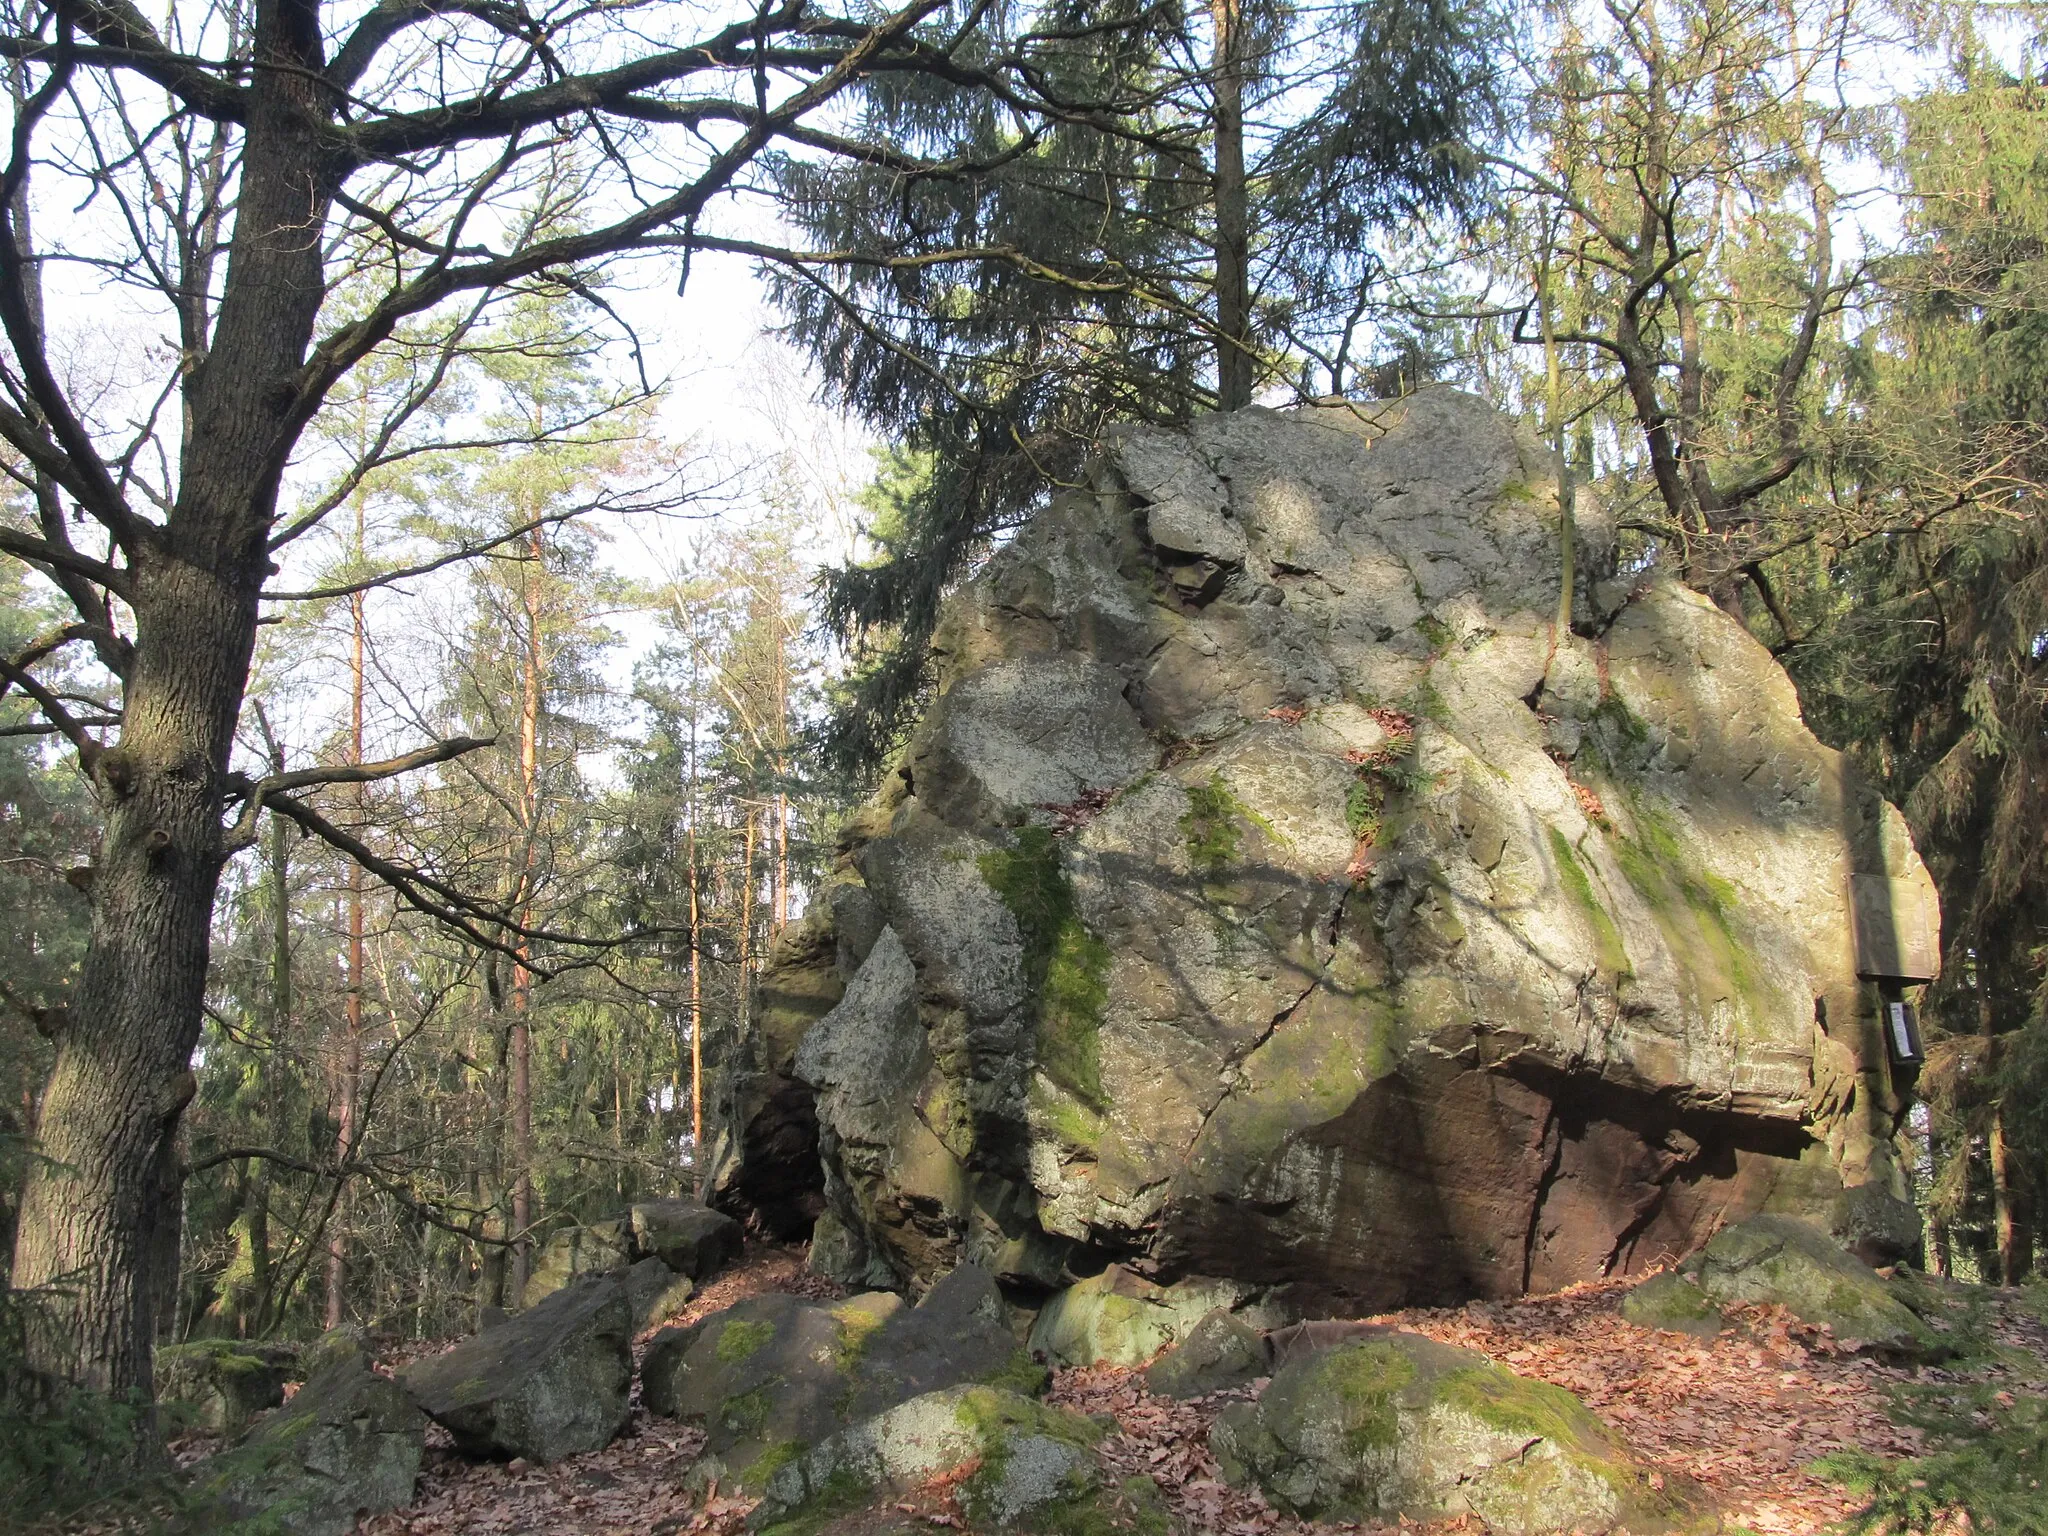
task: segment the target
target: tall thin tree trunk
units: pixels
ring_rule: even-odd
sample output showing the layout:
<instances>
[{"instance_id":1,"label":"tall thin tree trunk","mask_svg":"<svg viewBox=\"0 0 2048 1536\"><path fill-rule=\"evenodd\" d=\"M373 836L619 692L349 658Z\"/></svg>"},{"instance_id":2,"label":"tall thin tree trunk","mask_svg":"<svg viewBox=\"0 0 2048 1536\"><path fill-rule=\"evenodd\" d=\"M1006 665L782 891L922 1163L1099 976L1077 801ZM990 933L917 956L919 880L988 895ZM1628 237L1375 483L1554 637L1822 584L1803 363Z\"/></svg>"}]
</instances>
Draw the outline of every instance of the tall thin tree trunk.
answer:
<instances>
[{"instance_id":1,"label":"tall thin tree trunk","mask_svg":"<svg viewBox=\"0 0 2048 1536\"><path fill-rule=\"evenodd\" d=\"M2032 1267L2033 1239L2022 1173L2013 1156L2007 1133L2004 1105L1994 1106L1987 1145L1993 1193L1994 1236L2001 1285L2016 1286L2026 1279Z\"/></svg>"},{"instance_id":2,"label":"tall thin tree trunk","mask_svg":"<svg viewBox=\"0 0 2048 1536\"><path fill-rule=\"evenodd\" d=\"M365 871L353 860L349 869L344 1035L338 1067L336 1158L337 1177L347 1179L345 1170L355 1150L358 1087L360 1078L365 924ZM350 596L351 630L350 765L363 764L366 642L366 593ZM347 1229L351 1204L346 1187L332 1219L327 1258L325 1320L327 1328L337 1327L345 1318L347 1266ZM362 494L355 496L355 559L359 567L365 556L365 508ZM367 823L365 785L353 785L354 832L361 837Z\"/></svg>"},{"instance_id":3,"label":"tall thin tree trunk","mask_svg":"<svg viewBox=\"0 0 2048 1536\"><path fill-rule=\"evenodd\" d=\"M750 804L746 810L743 843L743 867L741 883L741 913L739 943L739 961L741 992L741 1007L745 1006L746 990L752 973L754 904L757 875L756 849L759 808Z\"/></svg>"},{"instance_id":4,"label":"tall thin tree trunk","mask_svg":"<svg viewBox=\"0 0 2048 1536\"><path fill-rule=\"evenodd\" d=\"M541 586L545 545L538 527L529 534L529 566L523 590L526 626L520 717L519 760L523 826L515 915L522 926L530 923L539 817L538 736L543 667ZM531 949L523 936L517 940L513 975L510 1100L513 1150L512 1226L516 1244L513 1250L511 1288L516 1305L522 1303L530 1262L530 1243L526 1234L533 1221L531 1051L532 972L525 962Z\"/></svg>"},{"instance_id":5,"label":"tall thin tree trunk","mask_svg":"<svg viewBox=\"0 0 2048 1536\"><path fill-rule=\"evenodd\" d=\"M686 796L686 856L689 916L689 986L690 1082L692 1121L692 1180L694 1192L701 1197L703 1190L703 1085L700 880L697 833L697 735L696 703L698 682L697 649L693 645L691 707Z\"/></svg>"},{"instance_id":6,"label":"tall thin tree trunk","mask_svg":"<svg viewBox=\"0 0 2048 1536\"><path fill-rule=\"evenodd\" d=\"M1218 391L1220 409L1235 410L1251 404L1254 378L1250 317L1248 205L1244 156L1243 90L1244 86L1241 0L1210 0L1214 42L1212 80L1214 96L1215 276L1218 333Z\"/></svg>"}]
</instances>

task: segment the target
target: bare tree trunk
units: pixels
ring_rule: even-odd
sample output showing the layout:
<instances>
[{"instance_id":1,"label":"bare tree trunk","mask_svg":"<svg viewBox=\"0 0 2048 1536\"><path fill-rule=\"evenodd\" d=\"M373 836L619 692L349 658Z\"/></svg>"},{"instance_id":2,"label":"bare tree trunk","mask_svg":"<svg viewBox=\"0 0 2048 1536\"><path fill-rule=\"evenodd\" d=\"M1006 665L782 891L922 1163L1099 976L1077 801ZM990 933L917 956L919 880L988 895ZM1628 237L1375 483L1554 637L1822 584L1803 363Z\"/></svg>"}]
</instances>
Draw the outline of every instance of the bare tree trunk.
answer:
<instances>
[{"instance_id":1,"label":"bare tree trunk","mask_svg":"<svg viewBox=\"0 0 2048 1536\"><path fill-rule=\"evenodd\" d=\"M1212 77L1215 105L1214 131L1215 179L1215 278L1218 333L1218 397L1221 410L1235 410L1251 404L1254 378L1250 317L1248 205L1244 157L1242 0L1210 0L1214 43Z\"/></svg>"},{"instance_id":2,"label":"bare tree trunk","mask_svg":"<svg viewBox=\"0 0 2048 1536\"><path fill-rule=\"evenodd\" d=\"M347 975L343 1040L338 1065L336 1168L345 1170L355 1150L357 1103L361 1066L362 994L363 990L365 873L360 863L350 861L347 906ZM351 637L350 765L364 763L365 617L366 594L355 593L350 597ZM349 1197L345 1186L330 1227L326 1280L325 1325L331 1329L341 1324L345 1315ZM356 560L360 565L365 553L365 506L360 492L355 499ZM367 823L365 786L358 784L353 789L355 831L360 837Z\"/></svg>"},{"instance_id":3,"label":"bare tree trunk","mask_svg":"<svg viewBox=\"0 0 2048 1536\"><path fill-rule=\"evenodd\" d=\"M757 874L756 855L757 829L759 814L758 807L750 805L746 808L743 844L743 867L741 885L741 914L739 944L739 963L742 1007L744 1002L753 964L753 937L754 903Z\"/></svg>"},{"instance_id":4,"label":"bare tree trunk","mask_svg":"<svg viewBox=\"0 0 2048 1536\"><path fill-rule=\"evenodd\" d=\"M523 591L526 625L526 642L522 678L519 753L522 818L522 865L513 909L522 926L530 922L539 816L538 733L542 688L541 579L545 547L538 527L529 536L530 564ZM521 959L514 964L510 1097L511 1101L513 1177L511 1226L516 1243L512 1254L511 1289L516 1305L522 1301L530 1265L530 1244L526 1234L533 1221L530 1014L532 1003L532 973L524 962L530 943L522 937L516 945Z\"/></svg>"},{"instance_id":5,"label":"bare tree trunk","mask_svg":"<svg viewBox=\"0 0 2048 1536\"><path fill-rule=\"evenodd\" d=\"M700 957L701 923L698 882L698 855L695 821L695 745L693 728L690 802L686 859L689 885L689 976L690 996L689 1017L693 1187L702 1194L703 1150L703 1077L701 961Z\"/></svg>"},{"instance_id":6,"label":"bare tree trunk","mask_svg":"<svg viewBox=\"0 0 2048 1536\"><path fill-rule=\"evenodd\" d=\"M2032 1268L2033 1240L2022 1173L2014 1160L2006 1133L2004 1108L2001 1104L1993 1109L1987 1147L1992 1183L1995 1245L2001 1285L2016 1286L2026 1279Z\"/></svg>"}]
</instances>

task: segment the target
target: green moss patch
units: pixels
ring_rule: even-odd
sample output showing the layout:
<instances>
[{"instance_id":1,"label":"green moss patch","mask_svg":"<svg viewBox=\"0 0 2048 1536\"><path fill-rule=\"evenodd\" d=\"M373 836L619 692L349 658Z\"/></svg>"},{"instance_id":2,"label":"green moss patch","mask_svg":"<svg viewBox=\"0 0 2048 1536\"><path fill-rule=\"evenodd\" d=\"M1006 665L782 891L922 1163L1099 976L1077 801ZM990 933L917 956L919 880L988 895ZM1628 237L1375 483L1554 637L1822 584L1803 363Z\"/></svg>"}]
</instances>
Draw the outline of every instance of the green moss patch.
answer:
<instances>
[{"instance_id":1,"label":"green moss patch","mask_svg":"<svg viewBox=\"0 0 2048 1536\"><path fill-rule=\"evenodd\" d=\"M1206 782L1187 787L1189 810L1179 819L1190 861L1194 868L1211 879L1220 878L1238 859L1242 838L1236 819L1241 806L1228 789L1219 773Z\"/></svg>"},{"instance_id":2,"label":"green moss patch","mask_svg":"<svg viewBox=\"0 0 2048 1536\"><path fill-rule=\"evenodd\" d=\"M1345 1404L1345 1446L1355 1454L1393 1446L1399 1435L1399 1394L1415 1377L1415 1365L1406 1353L1389 1344L1364 1344L1335 1351L1327 1364L1325 1379Z\"/></svg>"},{"instance_id":3,"label":"green moss patch","mask_svg":"<svg viewBox=\"0 0 2048 1536\"><path fill-rule=\"evenodd\" d=\"M1107 1000L1108 946L1085 927L1052 831L1042 827L1019 828L1012 848L991 850L978 860L979 871L1015 917L1023 941L1025 981L1037 1001L1037 1064L1042 1073L1093 1110L1108 1109L1100 1077L1099 1031Z\"/></svg>"},{"instance_id":4,"label":"green moss patch","mask_svg":"<svg viewBox=\"0 0 2048 1536\"><path fill-rule=\"evenodd\" d=\"M716 1356L721 1363L729 1365L741 1363L772 1341L775 1335L773 1323L758 1320L736 1319L725 1323L715 1344Z\"/></svg>"},{"instance_id":5,"label":"green moss patch","mask_svg":"<svg viewBox=\"0 0 2048 1536\"><path fill-rule=\"evenodd\" d=\"M1034 1360L1028 1351L1020 1348L998 1369L982 1376L977 1384L1015 1392L1021 1395L1034 1398L1043 1394L1050 1385L1050 1370Z\"/></svg>"},{"instance_id":6,"label":"green moss patch","mask_svg":"<svg viewBox=\"0 0 2048 1536\"><path fill-rule=\"evenodd\" d=\"M1593 888L1591 880L1568 839L1556 827L1549 827L1548 837L1561 879L1568 893L1588 918L1594 928L1600 966L1611 976L1624 977L1633 973L1620 930Z\"/></svg>"},{"instance_id":7,"label":"green moss patch","mask_svg":"<svg viewBox=\"0 0 2048 1536\"><path fill-rule=\"evenodd\" d=\"M1631 800L1633 835L1615 839L1615 852L1624 874L1656 918L1677 957L1703 984L1699 990L1710 997L1719 996L1737 1004L1738 1019L1768 1017L1768 1001L1761 996L1762 984L1735 929L1740 897L1732 883L1702 868L1661 811L1638 792Z\"/></svg>"}]
</instances>

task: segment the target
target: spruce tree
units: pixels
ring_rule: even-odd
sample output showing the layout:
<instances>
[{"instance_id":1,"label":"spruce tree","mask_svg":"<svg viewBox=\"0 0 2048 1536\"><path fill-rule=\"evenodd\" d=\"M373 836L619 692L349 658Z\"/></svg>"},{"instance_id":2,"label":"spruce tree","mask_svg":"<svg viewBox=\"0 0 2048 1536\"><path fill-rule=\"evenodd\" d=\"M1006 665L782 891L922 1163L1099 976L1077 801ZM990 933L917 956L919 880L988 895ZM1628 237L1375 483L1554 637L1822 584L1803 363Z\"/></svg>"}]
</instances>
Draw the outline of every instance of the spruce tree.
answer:
<instances>
[{"instance_id":1,"label":"spruce tree","mask_svg":"<svg viewBox=\"0 0 2048 1536\"><path fill-rule=\"evenodd\" d=\"M1029 121L998 94L963 95L937 75L878 74L862 95L861 134L893 150L855 164L786 153L771 162L780 210L802 239L791 249L728 241L765 258L792 336L809 350L836 395L926 471L895 486L891 536L880 559L830 573L823 616L865 655L830 742L839 763L874 763L889 747L923 684L925 649L941 595L974 556L1057 484L1074 482L1089 448L1111 421L1183 421L1200 410L1243 406L1265 384L1341 393L1357 381L1356 324L1378 273L1376 235L1391 224L1462 202L1479 184L1460 146L1491 129L1495 104L1488 47L1498 25L1477 0L1362 0L1314 13L1264 1L1218 0L1207 10L1129 0L1105 6L1056 0L983 37L990 58L1015 59L1059 110ZM934 39L957 21L928 21Z\"/></svg>"}]
</instances>

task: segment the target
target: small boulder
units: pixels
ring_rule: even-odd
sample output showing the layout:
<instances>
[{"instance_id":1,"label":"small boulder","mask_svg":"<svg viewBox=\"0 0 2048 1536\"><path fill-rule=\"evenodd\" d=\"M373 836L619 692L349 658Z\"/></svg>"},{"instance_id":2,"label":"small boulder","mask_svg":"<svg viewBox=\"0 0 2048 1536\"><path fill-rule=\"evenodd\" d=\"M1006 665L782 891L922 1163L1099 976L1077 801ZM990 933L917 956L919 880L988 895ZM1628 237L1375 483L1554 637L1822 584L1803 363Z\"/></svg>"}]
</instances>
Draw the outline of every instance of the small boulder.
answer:
<instances>
[{"instance_id":1,"label":"small boulder","mask_svg":"<svg viewBox=\"0 0 2048 1536\"><path fill-rule=\"evenodd\" d=\"M1156 1486L1144 1477L1106 1488L1094 1449L1105 1430L1092 1420L997 1387L975 1386L923 1394L842 1431L804 1453L790 1456L771 1475L752 1522L767 1531L833 1529L832 1523L950 1473L972 1467L959 1486L959 1502L976 1529L1162 1532L1168 1528L1164 1504Z\"/></svg>"},{"instance_id":2,"label":"small boulder","mask_svg":"<svg viewBox=\"0 0 2048 1536\"><path fill-rule=\"evenodd\" d=\"M289 1348L224 1339L207 1339L159 1348L154 1356L155 1396L177 1422L200 1426L230 1437L239 1436L259 1414L284 1402L284 1383L296 1374L294 1353Z\"/></svg>"},{"instance_id":3,"label":"small boulder","mask_svg":"<svg viewBox=\"0 0 2048 1536\"><path fill-rule=\"evenodd\" d=\"M774 1468L829 1436L926 1393L979 1382L1042 1391L1047 1376L1025 1356L1000 1318L1002 1302L986 1272L964 1265L912 1308L892 1293L872 1292L828 1305L777 1292L755 1296L686 1328L664 1329L651 1340L641 1362L642 1398L651 1412L703 1424L708 1440L698 1476L720 1478L725 1486L758 1491Z\"/></svg>"},{"instance_id":4,"label":"small boulder","mask_svg":"<svg viewBox=\"0 0 2048 1536\"><path fill-rule=\"evenodd\" d=\"M408 1368L400 1378L423 1410L450 1431L464 1454L495 1458L521 1457L544 1463L607 1445L628 1423L633 1312L621 1283L601 1276L564 1288L502 1325Z\"/></svg>"},{"instance_id":5,"label":"small boulder","mask_svg":"<svg viewBox=\"0 0 2048 1536\"><path fill-rule=\"evenodd\" d=\"M662 1323L685 1307L694 1293L695 1283L686 1276L676 1275L660 1258L648 1257L640 1260L623 1272L620 1279L632 1308L636 1332L654 1323Z\"/></svg>"},{"instance_id":6,"label":"small boulder","mask_svg":"<svg viewBox=\"0 0 2048 1536\"><path fill-rule=\"evenodd\" d=\"M739 1254L743 1230L731 1217L691 1201L675 1199L637 1203L631 1209L629 1221L635 1255L659 1257L672 1271L701 1283Z\"/></svg>"},{"instance_id":7,"label":"small boulder","mask_svg":"<svg viewBox=\"0 0 2048 1536\"><path fill-rule=\"evenodd\" d=\"M1143 1372L1148 1389L1160 1395L1182 1399L1197 1398L1223 1389L1240 1386L1271 1372L1270 1348L1264 1335L1240 1317L1222 1308L1211 1311L1177 1344L1171 1347Z\"/></svg>"},{"instance_id":8,"label":"small boulder","mask_svg":"<svg viewBox=\"0 0 2048 1536\"><path fill-rule=\"evenodd\" d=\"M1255 1485L1281 1509L1304 1518L1366 1521L1435 1520L1474 1514L1500 1536L1534 1536L1558 1532L1653 1532L1712 1525L1667 1473L1656 1483L1602 1422L1568 1391L1510 1373L1479 1354L1385 1328L1329 1349L1302 1355L1279 1369L1258 1402L1227 1407L1212 1428L1210 1444L1228 1481Z\"/></svg>"},{"instance_id":9,"label":"small boulder","mask_svg":"<svg viewBox=\"0 0 2048 1536\"><path fill-rule=\"evenodd\" d=\"M1930 1359L1941 1353L1942 1342L1875 1272L1844 1249L1815 1224L1784 1216L1760 1215L1726 1229L1672 1273L1648 1280L1623 1300L1623 1316L1641 1324L1694 1332L1717 1332L1721 1310L1741 1304L1778 1304L1809 1325L1828 1328L1837 1339L1882 1355L1904 1359Z\"/></svg>"},{"instance_id":10,"label":"small boulder","mask_svg":"<svg viewBox=\"0 0 2048 1536\"><path fill-rule=\"evenodd\" d=\"M1039 1313L1028 1340L1032 1352L1056 1364L1074 1366L1099 1364L1142 1365L1188 1334L1200 1320L1215 1309L1236 1307L1248 1293L1248 1288L1234 1282L1188 1278L1171 1286L1160 1286L1123 1267L1115 1265L1056 1294Z\"/></svg>"},{"instance_id":11,"label":"small boulder","mask_svg":"<svg viewBox=\"0 0 2048 1536\"><path fill-rule=\"evenodd\" d=\"M295 1536L339 1536L353 1529L358 1519L410 1504L423 1455L425 1421L404 1390L356 1360L344 1359L315 1373L284 1407L262 1419L242 1445L212 1460L200 1475L200 1486L231 1519L263 1518L266 1527Z\"/></svg>"}]
</instances>

